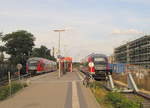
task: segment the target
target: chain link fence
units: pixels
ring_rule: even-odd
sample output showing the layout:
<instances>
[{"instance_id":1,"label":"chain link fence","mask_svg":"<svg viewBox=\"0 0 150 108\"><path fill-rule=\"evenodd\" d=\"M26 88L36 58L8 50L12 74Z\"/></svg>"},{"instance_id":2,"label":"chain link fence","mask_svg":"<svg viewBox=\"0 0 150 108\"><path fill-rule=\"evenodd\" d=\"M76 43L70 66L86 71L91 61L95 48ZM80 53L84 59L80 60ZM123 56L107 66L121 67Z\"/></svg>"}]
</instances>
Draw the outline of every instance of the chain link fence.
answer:
<instances>
[{"instance_id":1,"label":"chain link fence","mask_svg":"<svg viewBox=\"0 0 150 108\"><path fill-rule=\"evenodd\" d=\"M132 75L138 87L138 88L150 91L150 85L149 87L150 81L150 69L146 69L145 67L137 65L129 64L126 64L124 65L123 69L124 67L123 71L117 72L114 71L113 75L113 79L116 80L120 81L124 83L127 83L127 74L130 72ZM119 67L120 66L116 67L113 68L121 68L123 67Z\"/></svg>"},{"instance_id":2,"label":"chain link fence","mask_svg":"<svg viewBox=\"0 0 150 108\"><path fill-rule=\"evenodd\" d=\"M0 85L4 83L4 82L8 82L8 72L10 72L11 76L12 79L17 77L16 72L17 74L17 69L15 65L6 63L1 63L0 66Z\"/></svg>"},{"instance_id":3,"label":"chain link fence","mask_svg":"<svg viewBox=\"0 0 150 108\"><path fill-rule=\"evenodd\" d=\"M13 81L19 80L21 77L22 79L27 77L30 76L26 73L27 74L22 74L21 72L21 75L19 74L17 69L16 65L7 63L1 63L0 66L0 86L8 84L9 80L9 74L8 74L10 71L10 79Z\"/></svg>"},{"instance_id":4,"label":"chain link fence","mask_svg":"<svg viewBox=\"0 0 150 108\"><path fill-rule=\"evenodd\" d=\"M18 72L16 65L5 63L1 64L0 65L0 100L3 100L15 93L21 89L27 86L28 85L27 82L28 82L27 78L32 76L28 75L29 74L20 74L20 72Z\"/></svg>"}]
</instances>

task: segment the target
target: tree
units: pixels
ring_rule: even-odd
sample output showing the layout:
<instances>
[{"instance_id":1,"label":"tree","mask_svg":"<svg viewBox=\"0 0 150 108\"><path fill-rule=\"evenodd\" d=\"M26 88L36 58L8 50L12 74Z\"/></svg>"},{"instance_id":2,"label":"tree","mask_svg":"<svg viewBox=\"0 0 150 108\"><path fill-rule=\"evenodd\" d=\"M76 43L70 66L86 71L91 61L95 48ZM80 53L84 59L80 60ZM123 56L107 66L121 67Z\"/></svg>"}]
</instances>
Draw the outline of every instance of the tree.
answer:
<instances>
[{"instance_id":1,"label":"tree","mask_svg":"<svg viewBox=\"0 0 150 108\"><path fill-rule=\"evenodd\" d=\"M16 63L20 63L24 65L25 64L27 59L28 59L28 54L31 52L34 45L34 40L35 40L34 36L30 33L24 30L18 30L18 31L7 34L3 36L1 36L2 40L5 44L5 46L4 44L6 50L5 50L7 54L9 54L11 56L10 59L11 63L18 64Z\"/></svg>"},{"instance_id":2,"label":"tree","mask_svg":"<svg viewBox=\"0 0 150 108\"><path fill-rule=\"evenodd\" d=\"M0 52L2 52L6 51L6 47L2 46L0 46Z\"/></svg>"},{"instance_id":3,"label":"tree","mask_svg":"<svg viewBox=\"0 0 150 108\"><path fill-rule=\"evenodd\" d=\"M45 46L43 45L42 44L40 48L34 48L32 52L32 56L35 57L40 57L52 60L57 60L55 58L51 56L50 51L52 51Z\"/></svg>"},{"instance_id":4,"label":"tree","mask_svg":"<svg viewBox=\"0 0 150 108\"><path fill-rule=\"evenodd\" d=\"M3 46L0 46L0 62L1 64L4 60L4 53L3 52L7 49Z\"/></svg>"},{"instance_id":5,"label":"tree","mask_svg":"<svg viewBox=\"0 0 150 108\"><path fill-rule=\"evenodd\" d=\"M4 60L4 53L3 52L7 49L3 46L0 46L0 62L1 64ZM0 34L0 40L2 36L3 36L1 31Z\"/></svg>"},{"instance_id":6,"label":"tree","mask_svg":"<svg viewBox=\"0 0 150 108\"><path fill-rule=\"evenodd\" d=\"M0 53L0 63L3 63L4 61L4 55L1 51Z\"/></svg>"}]
</instances>

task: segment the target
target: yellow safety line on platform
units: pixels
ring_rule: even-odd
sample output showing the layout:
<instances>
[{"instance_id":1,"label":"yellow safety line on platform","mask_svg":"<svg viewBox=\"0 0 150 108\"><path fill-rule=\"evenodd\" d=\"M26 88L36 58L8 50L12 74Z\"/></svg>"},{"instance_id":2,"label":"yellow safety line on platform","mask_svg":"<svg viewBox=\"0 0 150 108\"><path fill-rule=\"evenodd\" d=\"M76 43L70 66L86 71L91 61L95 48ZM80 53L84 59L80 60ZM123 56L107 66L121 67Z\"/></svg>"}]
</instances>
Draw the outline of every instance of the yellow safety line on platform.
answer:
<instances>
[{"instance_id":1,"label":"yellow safety line on platform","mask_svg":"<svg viewBox=\"0 0 150 108\"><path fill-rule=\"evenodd\" d=\"M80 108L79 99L77 89L77 85L75 81L73 81L72 84L72 108Z\"/></svg>"}]
</instances>

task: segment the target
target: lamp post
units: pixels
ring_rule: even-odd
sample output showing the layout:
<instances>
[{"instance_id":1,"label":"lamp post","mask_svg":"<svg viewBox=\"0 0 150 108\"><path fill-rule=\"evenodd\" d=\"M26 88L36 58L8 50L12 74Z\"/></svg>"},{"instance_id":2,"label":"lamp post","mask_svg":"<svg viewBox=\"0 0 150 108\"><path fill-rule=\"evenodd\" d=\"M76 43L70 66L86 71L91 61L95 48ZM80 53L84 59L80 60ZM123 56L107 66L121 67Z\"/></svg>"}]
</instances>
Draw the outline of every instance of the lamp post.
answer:
<instances>
[{"instance_id":1,"label":"lamp post","mask_svg":"<svg viewBox=\"0 0 150 108\"><path fill-rule=\"evenodd\" d=\"M60 56L61 55L60 48L60 34L61 32L65 32L65 30L63 29L57 29L59 30L54 30L54 32L58 32L59 33L58 46L58 54L57 58L58 56L59 66L59 74L58 76L60 79L61 75L61 69Z\"/></svg>"},{"instance_id":2,"label":"lamp post","mask_svg":"<svg viewBox=\"0 0 150 108\"><path fill-rule=\"evenodd\" d=\"M60 34L61 32L65 32L65 30L64 29L60 29L58 30L54 30L54 32L58 32L59 33L58 46L58 55L62 54L60 52Z\"/></svg>"}]
</instances>

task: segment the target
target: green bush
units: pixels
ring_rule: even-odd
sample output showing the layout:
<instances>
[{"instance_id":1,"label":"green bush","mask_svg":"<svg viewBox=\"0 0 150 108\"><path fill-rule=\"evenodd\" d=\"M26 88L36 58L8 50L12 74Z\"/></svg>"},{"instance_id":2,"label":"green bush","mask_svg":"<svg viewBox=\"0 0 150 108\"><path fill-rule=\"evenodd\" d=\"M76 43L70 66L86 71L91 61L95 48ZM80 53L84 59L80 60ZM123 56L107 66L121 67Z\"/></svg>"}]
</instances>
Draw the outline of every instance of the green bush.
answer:
<instances>
[{"instance_id":1,"label":"green bush","mask_svg":"<svg viewBox=\"0 0 150 108\"><path fill-rule=\"evenodd\" d=\"M9 96L9 86L3 86L5 87L1 87L0 90L0 100L3 100Z\"/></svg>"},{"instance_id":2,"label":"green bush","mask_svg":"<svg viewBox=\"0 0 150 108\"><path fill-rule=\"evenodd\" d=\"M90 88L103 88L101 83L98 81L93 81L95 82L90 82L89 85Z\"/></svg>"},{"instance_id":3,"label":"green bush","mask_svg":"<svg viewBox=\"0 0 150 108\"><path fill-rule=\"evenodd\" d=\"M143 99L137 96L135 96L129 99L126 97L127 96L117 92L109 92L104 89L103 84L103 83L97 81L95 82L91 82L90 85L92 91L95 96L96 100L99 102L102 107L103 108L140 108L141 101L142 103L143 101Z\"/></svg>"},{"instance_id":4,"label":"green bush","mask_svg":"<svg viewBox=\"0 0 150 108\"><path fill-rule=\"evenodd\" d=\"M13 94L17 92L18 91L23 88L23 85L19 83L12 83L11 88L12 93L11 91L12 95Z\"/></svg>"},{"instance_id":5,"label":"green bush","mask_svg":"<svg viewBox=\"0 0 150 108\"><path fill-rule=\"evenodd\" d=\"M140 108L140 103L134 100L130 100L126 97L119 93L115 92L111 92L106 95L106 100L111 102L114 107L117 108Z\"/></svg>"},{"instance_id":6,"label":"green bush","mask_svg":"<svg viewBox=\"0 0 150 108\"><path fill-rule=\"evenodd\" d=\"M6 86L4 86L0 88L0 100L3 100L10 96L10 86L8 85ZM13 82L11 85L11 95L14 94L24 87L28 86L24 83Z\"/></svg>"}]
</instances>

